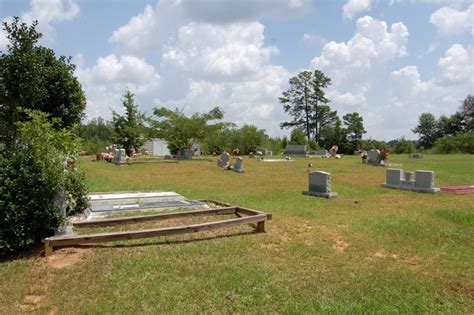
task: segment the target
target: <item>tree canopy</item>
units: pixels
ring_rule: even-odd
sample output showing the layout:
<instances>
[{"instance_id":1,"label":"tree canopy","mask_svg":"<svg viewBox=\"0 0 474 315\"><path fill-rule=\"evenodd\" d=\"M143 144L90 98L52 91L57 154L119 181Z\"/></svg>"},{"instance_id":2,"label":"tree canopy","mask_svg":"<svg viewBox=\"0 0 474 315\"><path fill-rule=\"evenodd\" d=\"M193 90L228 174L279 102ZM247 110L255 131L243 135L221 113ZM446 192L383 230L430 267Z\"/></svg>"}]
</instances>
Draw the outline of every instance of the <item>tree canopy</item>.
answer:
<instances>
[{"instance_id":1,"label":"tree canopy","mask_svg":"<svg viewBox=\"0 0 474 315\"><path fill-rule=\"evenodd\" d=\"M113 112L112 124L114 133L114 142L122 147L130 154L132 148L137 149L143 146L143 145L146 140L147 129L145 125L146 119L145 115L138 110L138 106L134 101L134 94L127 90L123 96L122 102L125 111L123 115L120 115L114 111Z\"/></svg>"},{"instance_id":2,"label":"tree canopy","mask_svg":"<svg viewBox=\"0 0 474 315\"><path fill-rule=\"evenodd\" d=\"M331 81L330 78L326 77L323 72L315 69L314 73L310 71L302 71L297 76L290 78L289 82L290 88L286 91L284 91L279 99L280 103L283 105L284 111L292 117L291 121L281 123L280 128L298 128L305 131L306 136L309 142L313 138L319 140L319 132L322 124L324 124L324 113L331 110L320 110L321 105L327 104L329 101L325 96L323 89L329 86Z\"/></svg>"},{"instance_id":3,"label":"tree canopy","mask_svg":"<svg viewBox=\"0 0 474 315\"><path fill-rule=\"evenodd\" d=\"M210 135L223 129L231 124L224 122L220 122L224 114L222 110L218 107L213 108L208 112L203 114L195 113L188 117L184 114L182 109L171 110L164 107L154 108L154 115L160 119L151 121L152 131L153 135L168 142L168 147L171 152L175 153L182 148L187 148L191 149L195 144L199 144L205 137Z\"/></svg>"},{"instance_id":4,"label":"tree canopy","mask_svg":"<svg viewBox=\"0 0 474 315\"><path fill-rule=\"evenodd\" d=\"M3 22L3 28L6 32L10 43L0 57L0 119L2 123L0 129L0 141L4 142L10 147L14 147L17 136L16 122L26 120L26 115L22 114L22 109L39 110L48 113L50 118L60 118L62 127L67 127L80 122L83 117L86 104L85 95L79 82L74 75L75 65L70 62L70 58L62 56L57 58L53 50L36 44L43 34L37 32L37 21L29 25L20 22L18 17L14 17L11 23Z\"/></svg>"}]
</instances>

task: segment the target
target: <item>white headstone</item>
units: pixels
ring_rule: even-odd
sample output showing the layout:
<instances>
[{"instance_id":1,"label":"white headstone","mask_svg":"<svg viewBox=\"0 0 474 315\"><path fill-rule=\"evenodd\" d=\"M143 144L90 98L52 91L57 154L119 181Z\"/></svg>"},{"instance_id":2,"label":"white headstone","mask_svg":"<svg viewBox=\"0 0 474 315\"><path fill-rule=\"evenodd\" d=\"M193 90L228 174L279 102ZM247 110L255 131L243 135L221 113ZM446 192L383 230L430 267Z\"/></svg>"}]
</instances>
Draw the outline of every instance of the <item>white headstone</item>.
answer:
<instances>
[{"instance_id":1,"label":"white headstone","mask_svg":"<svg viewBox=\"0 0 474 315\"><path fill-rule=\"evenodd\" d=\"M243 159L241 157L237 157L236 159L236 163L234 165L232 169L235 172L242 173L246 172L245 171L243 167Z\"/></svg>"}]
</instances>

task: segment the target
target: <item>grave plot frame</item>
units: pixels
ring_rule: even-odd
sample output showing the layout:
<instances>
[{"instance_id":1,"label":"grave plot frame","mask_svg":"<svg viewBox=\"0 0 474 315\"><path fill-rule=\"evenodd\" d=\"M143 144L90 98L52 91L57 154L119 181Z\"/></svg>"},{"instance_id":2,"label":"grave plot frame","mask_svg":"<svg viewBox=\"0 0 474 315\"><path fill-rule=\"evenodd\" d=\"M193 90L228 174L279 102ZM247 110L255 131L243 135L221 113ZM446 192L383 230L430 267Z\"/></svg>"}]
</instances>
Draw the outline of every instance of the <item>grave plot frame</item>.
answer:
<instances>
[{"instance_id":1,"label":"grave plot frame","mask_svg":"<svg viewBox=\"0 0 474 315\"><path fill-rule=\"evenodd\" d=\"M144 216L125 217L90 221L74 222L72 226L77 227L106 226L135 223L140 222L194 216L213 214L235 214L237 218L187 225L175 226L163 228L125 231L117 232L87 234L83 235L61 236L50 237L45 239L45 256L51 255L54 251L54 247L63 247L104 242L109 242L121 240L127 240L191 233L235 226L245 224L255 224L255 228L257 232L265 232L265 220L272 220L272 214L251 209L235 206L225 203L213 200L200 200L202 201L211 202L221 207L219 208L170 213Z\"/></svg>"}]
</instances>

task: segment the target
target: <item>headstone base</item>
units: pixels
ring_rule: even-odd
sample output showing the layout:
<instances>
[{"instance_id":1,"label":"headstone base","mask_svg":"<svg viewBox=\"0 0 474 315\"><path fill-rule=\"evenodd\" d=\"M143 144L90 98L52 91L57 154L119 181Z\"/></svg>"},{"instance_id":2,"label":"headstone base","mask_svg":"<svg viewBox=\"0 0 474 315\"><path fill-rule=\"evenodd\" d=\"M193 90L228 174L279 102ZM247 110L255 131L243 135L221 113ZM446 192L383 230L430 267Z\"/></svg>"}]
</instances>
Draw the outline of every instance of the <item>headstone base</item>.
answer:
<instances>
[{"instance_id":1,"label":"headstone base","mask_svg":"<svg viewBox=\"0 0 474 315\"><path fill-rule=\"evenodd\" d=\"M418 187L395 185L382 184L383 187L396 189L409 190L418 192L433 193L433 194L436 193L440 192L440 189L438 188L426 188Z\"/></svg>"},{"instance_id":2,"label":"headstone base","mask_svg":"<svg viewBox=\"0 0 474 315\"><path fill-rule=\"evenodd\" d=\"M335 192L328 192L330 193L325 192L321 192L307 191L303 191L304 196L305 195L318 197L333 198L337 196L337 193Z\"/></svg>"},{"instance_id":3,"label":"headstone base","mask_svg":"<svg viewBox=\"0 0 474 315\"><path fill-rule=\"evenodd\" d=\"M71 226L64 226L66 227L61 227L57 229L54 230L54 235L57 236L73 236L74 234L73 230Z\"/></svg>"}]
</instances>

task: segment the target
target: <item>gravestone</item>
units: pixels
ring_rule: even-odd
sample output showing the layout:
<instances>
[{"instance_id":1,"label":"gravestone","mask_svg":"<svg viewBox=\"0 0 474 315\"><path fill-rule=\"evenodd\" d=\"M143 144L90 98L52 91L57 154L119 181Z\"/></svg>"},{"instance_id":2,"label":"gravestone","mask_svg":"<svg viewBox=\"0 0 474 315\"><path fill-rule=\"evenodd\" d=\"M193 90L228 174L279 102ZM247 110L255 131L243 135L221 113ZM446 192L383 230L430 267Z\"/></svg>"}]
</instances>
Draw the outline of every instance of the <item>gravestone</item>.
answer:
<instances>
[{"instance_id":1,"label":"gravestone","mask_svg":"<svg viewBox=\"0 0 474 315\"><path fill-rule=\"evenodd\" d=\"M331 174L326 172L318 171L316 172L310 172L308 175L308 187L309 185L308 191L303 191L304 196L305 195L330 198L337 196L337 193L331 191Z\"/></svg>"},{"instance_id":2,"label":"gravestone","mask_svg":"<svg viewBox=\"0 0 474 315\"><path fill-rule=\"evenodd\" d=\"M399 186L401 181L403 180L403 170L399 169L387 169L386 176L386 185L388 185Z\"/></svg>"},{"instance_id":3,"label":"gravestone","mask_svg":"<svg viewBox=\"0 0 474 315\"><path fill-rule=\"evenodd\" d=\"M112 162L116 164L118 162L119 156L119 151L118 149L114 149L113 152L113 158Z\"/></svg>"},{"instance_id":4,"label":"gravestone","mask_svg":"<svg viewBox=\"0 0 474 315\"><path fill-rule=\"evenodd\" d=\"M316 155L326 156L328 154L328 150L318 150L317 152L316 150Z\"/></svg>"},{"instance_id":5,"label":"gravestone","mask_svg":"<svg viewBox=\"0 0 474 315\"><path fill-rule=\"evenodd\" d=\"M263 156L264 155L266 156L270 156L272 155L272 151L265 149L256 149L256 152L261 152Z\"/></svg>"},{"instance_id":6,"label":"gravestone","mask_svg":"<svg viewBox=\"0 0 474 315\"><path fill-rule=\"evenodd\" d=\"M400 181L401 185L406 186L413 187L415 183L414 177L415 179L415 177L413 172L405 172L404 175L404 180Z\"/></svg>"},{"instance_id":7,"label":"gravestone","mask_svg":"<svg viewBox=\"0 0 474 315\"><path fill-rule=\"evenodd\" d=\"M117 150L116 148L116 153L118 150L117 156L116 158L114 154L114 162L117 166L118 165L126 163L126 158L125 149L121 149Z\"/></svg>"},{"instance_id":8,"label":"gravestone","mask_svg":"<svg viewBox=\"0 0 474 315\"><path fill-rule=\"evenodd\" d=\"M177 157L178 160L191 160L193 155L193 150L185 148L181 148L178 152Z\"/></svg>"},{"instance_id":9,"label":"gravestone","mask_svg":"<svg viewBox=\"0 0 474 315\"><path fill-rule=\"evenodd\" d=\"M423 157L422 153L413 153L408 155L410 156L408 157L413 158L423 158Z\"/></svg>"},{"instance_id":10,"label":"gravestone","mask_svg":"<svg viewBox=\"0 0 474 315\"><path fill-rule=\"evenodd\" d=\"M220 167L224 167L229 161L229 154L226 152L225 152L221 154L217 161L217 166Z\"/></svg>"},{"instance_id":11,"label":"gravestone","mask_svg":"<svg viewBox=\"0 0 474 315\"><path fill-rule=\"evenodd\" d=\"M376 165L380 165L380 153L376 150L371 150L367 152L367 164Z\"/></svg>"},{"instance_id":12,"label":"gravestone","mask_svg":"<svg viewBox=\"0 0 474 315\"><path fill-rule=\"evenodd\" d=\"M236 163L234 165L232 169L235 172L242 173L246 172L245 171L243 167L243 159L241 157L237 157L236 159Z\"/></svg>"},{"instance_id":13,"label":"gravestone","mask_svg":"<svg viewBox=\"0 0 474 315\"><path fill-rule=\"evenodd\" d=\"M67 214L66 209L67 211L66 197L64 193L59 193L54 196L53 202L55 207L59 208L60 216L62 221L61 223L54 231L55 236L61 236L71 234L73 234L72 228L66 224L67 216Z\"/></svg>"},{"instance_id":14,"label":"gravestone","mask_svg":"<svg viewBox=\"0 0 474 315\"><path fill-rule=\"evenodd\" d=\"M411 172L405 172L403 179L402 174L403 170L397 169L387 169L386 176L386 183L381 185L384 187L416 191L416 192L437 193L441 189L434 187L434 172L425 170L417 170L415 173Z\"/></svg>"},{"instance_id":15,"label":"gravestone","mask_svg":"<svg viewBox=\"0 0 474 315\"><path fill-rule=\"evenodd\" d=\"M306 145L301 145L287 144L284 153L286 155L295 155L306 156Z\"/></svg>"}]
</instances>

